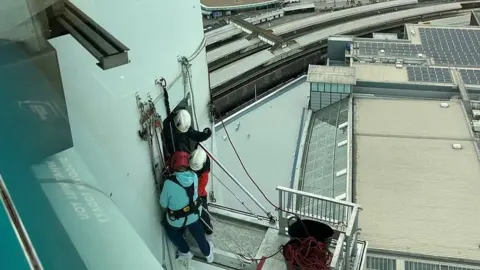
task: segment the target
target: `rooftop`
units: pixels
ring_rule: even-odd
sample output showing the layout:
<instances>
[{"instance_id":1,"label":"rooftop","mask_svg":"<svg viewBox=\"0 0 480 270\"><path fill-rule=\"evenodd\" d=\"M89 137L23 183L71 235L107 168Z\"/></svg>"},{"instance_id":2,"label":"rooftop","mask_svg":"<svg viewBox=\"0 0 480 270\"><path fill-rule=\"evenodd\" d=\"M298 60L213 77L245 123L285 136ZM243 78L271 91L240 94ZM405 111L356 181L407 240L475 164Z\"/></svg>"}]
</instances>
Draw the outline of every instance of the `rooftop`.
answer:
<instances>
[{"instance_id":1,"label":"rooftop","mask_svg":"<svg viewBox=\"0 0 480 270\"><path fill-rule=\"evenodd\" d=\"M330 36L349 33L362 29L368 26L372 27L382 25L393 20L400 20L407 18L445 11L450 11L462 8L459 3L450 3L432 6L426 6L368 17L346 22L329 27L323 27L316 31L297 37L288 47L271 52L267 50L263 50L238 60L210 73L211 89L218 87L239 76L257 67L266 63L272 63L279 60L296 53L303 47L311 46L322 40L326 40ZM298 28L298 22L289 24L288 28ZM378 6L372 5L366 5L369 9L379 8ZM273 29L275 34L279 34L281 29ZM389 1L387 2L381 2L382 6L395 1ZM335 16L340 15L340 13L334 12ZM359 10L355 10L354 14L358 14ZM347 14L342 13L344 17Z\"/></svg>"},{"instance_id":2,"label":"rooftop","mask_svg":"<svg viewBox=\"0 0 480 270\"><path fill-rule=\"evenodd\" d=\"M352 85L356 84L355 69L350 67L334 66L329 66L309 65L308 71L307 82L316 82L335 83Z\"/></svg>"},{"instance_id":3,"label":"rooftop","mask_svg":"<svg viewBox=\"0 0 480 270\"><path fill-rule=\"evenodd\" d=\"M256 199L280 220L275 224L271 224L264 218L265 214L241 188L237 186L217 164L213 164L212 169L211 189L215 192L216 201L210 204L209 211L214 214L213 224L215 232L213 241L216 247L216 260L219 264L237 269L252 269L237 257L238 252L254 258L271 255L277 251L279 246L286 243L289 239L285 234L287 220L290 216L277 210L267 202L245 173L228 140L226 130L238 152L248 171L272 203L283 209L289 209L301 215L330 224L338 232L331 247L334 254L344 254L337 243L344 240L351 254L355 254L353 262L355 269L359 268L366 251L365 243L356 241L356 219L358 208L355 204L332 200L328 198L287 188L280 189L276 186L294 187L299 170L305 134L312 115L307 113L307 98L310 87L303 76L263 96L257 101L224 120L225 129L221 123L217 124L214 137L216 141L215 155L220 161ZM282 255L278 254L267 260L262 269L281 270L287 269ZM336 266L342 262L342 258L334 257L331 264ZM315 116L324 121L326 110ZM266 170L265 164L273 164L273 168ZM345 110L345 104L342 103L342 114ZM343 186L339 191L346 193ZM331 170L332 164L325 164ZM317 155L322 150L318 147ZM357 243L354 250L352 243Z\"/></svg>"},{"instance_id":4,"label":"rooftop","mask_svg":"<svg viewBox=\"0 0 480 270\"><path fill-rule=\"evenodd\" d=\"M438 100L424 100L372 99L360 98L355 100L355 127L356 201L364 208L360 221L363 239L368 239L370 248L442 257L475 260L480 259L479 239L480 229L478 225L480 197L472 190L480 190L480 166L460 100L448 100L449 108L442 108ZM460 144L463 149L454 149L453 144Z\"/></svg>"},{"instance_id":5,"label":"rooftop","mask_svg":"<svg viewBox=\"0 0 480 270\"><path fill-rule=\"evenodd\" d=\"M249 5L267 4L271 4L277 2L277 0L201 0L202 4L208 7L237 7Z\"/></svg>"},{"instance_id":6,"label":"rooftop","mask_svg":"<svg viewBox=\"0 0 480 270\"><path fill-rule=\"evenodd\" d=\"M358 45L357 56L370 56L379 58L386 57L398 57L405 58L422 59L430 65L441 66L476 67L480 67L480 55L476 52L480 50L480 28L474 27L456 27L436 26L414 25L406 25L406 32L408 35L408 41L405 40L393 41L362 42L362 39L357 39Z\"/></svg>"},{"instance_id":7,"label":"rooftop","mask_svg":"<svg viewBox=\"0 0 480 270\"><path fill-rule=\"evenodd\" d=\"M352 54L355 60L354 66L357 73L357 79L361 80L383 82L395 82L448 85L457 84L464 84L468 86L475 86L480 85L480 27L457 27L422 25L406 25L406 31L409 40L382 41L358 38L354 40L355 45Z\"/></svg>"},{"instance_id":8,"label":"rooftop","mask_svg":"<svg viewBox=\"0 0 480 270\"><path fill-rule=\"evenodd\" d=\"M383 61L363 61L369 57L356 53L353 67L309 66L309 75L273 92L269 97L225 120L225 126L247 169L273 203L299 211L310 217L317 217L333 226L343 226L336 220L343 218L336 207L331 208L312 203L309 199L291 199L275 193L274 187L278 185L296 188L312 194L358 203L363 209L357 228L361 228L361 239L369 242L370 253L366 261L367 269L385 270L452 269L478 269L480 253L478 236L480 232L478 227L480 198L473 191L480 189L480 168L478 146L470 126L469 111L460 86L475 83L477 66L467 61L454 60L445 66L434 64L437 59L426 51L412 53L409 46L423 46L421 33L416 40L397 40L392 42L355 38L356 43L381 44ZM274 247L287 239L280 233L285 224L255 226L243 224L237 212L244 211L243 219L253 221L264 212L214 165L212 184L218 200L212 205L213 213L220 211L238 219L226 226L221 219L215 224L217 232L215 241L240 243L250 254L269 255L267 246ZM224 164L268 211L274 210L257 190L245 174L220 123L216 128L217 155ZM315 111L304 110L310 89L309 82L331 84L352 84L353 95L335 92L331 87L322 88L320 100L329 99L327 106ZM414 30L423 33L426 28L450 34L450 27L414 26ZM267 269L285 269L280 258L275 258ZM466 45L448 41L442 48L461 49ZM273 170L265 170L263 160L275 165ZM460 33L470 33L468 27L467 32L452 32L452 38L459 39ZM465 40L473 44L476 31L474 35ZM220 250L228 249L228 245L219 244ZM357 53L363 47L354 46ZM404 46L405 54L398 50Z\"/></svg>"}]
</instances>

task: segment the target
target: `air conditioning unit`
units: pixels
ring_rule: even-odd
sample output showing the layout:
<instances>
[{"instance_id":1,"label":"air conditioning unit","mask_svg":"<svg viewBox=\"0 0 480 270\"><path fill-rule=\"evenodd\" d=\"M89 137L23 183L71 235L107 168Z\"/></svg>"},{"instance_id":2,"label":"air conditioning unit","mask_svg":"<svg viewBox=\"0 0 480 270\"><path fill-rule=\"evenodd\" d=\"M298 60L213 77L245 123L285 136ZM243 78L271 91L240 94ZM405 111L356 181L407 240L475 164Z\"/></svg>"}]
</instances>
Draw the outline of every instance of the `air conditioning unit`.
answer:
<instances>
[{"instance_id":1,"label":"air conditioning unit","mask_svg":"<svg viewBox=\"0 0 480 270\"><path fill-rule=\"evenodd\" d=\"M472 110L473 118L475 120L480 120L480 110Z\"/></svg>"},{"instance_id":2,"label":"air conditioning unit","mask_svg":"<svg viewBox=\"0 0 480 270\"><path fill-rule=\"evenodd\" d=\"M472 127L475 132L480 132L480 120L473 120L472 123Z\"/></svg>"}]
</instances>

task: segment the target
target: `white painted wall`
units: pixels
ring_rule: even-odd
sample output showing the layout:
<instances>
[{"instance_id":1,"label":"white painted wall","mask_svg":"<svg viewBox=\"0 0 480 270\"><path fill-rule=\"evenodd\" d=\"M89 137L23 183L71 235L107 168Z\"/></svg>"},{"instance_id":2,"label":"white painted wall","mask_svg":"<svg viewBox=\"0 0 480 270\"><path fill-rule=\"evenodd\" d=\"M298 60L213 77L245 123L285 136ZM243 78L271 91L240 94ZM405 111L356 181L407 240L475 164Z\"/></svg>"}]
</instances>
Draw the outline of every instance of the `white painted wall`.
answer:
<instances>
[{"instance_id":1,"label":"white painted wall","mask_svg":"<svg viewBox=\"0 0 480 270\"><path fill-rule=\"evenodd\" d=\"M277 186L289 187L294 163L303 108L306 104L309 88L309 84L301 83L293 87L288 86L288 90L256 107L226 121L225 126L237 151L249 173L272 203L278 205L278 195ZM219 123L215 135L216 153L218 158L223 164L264 207L274 215L276 215L274 207L270 205L248 177L241 165L226 136L223 126ZM213 164L213 170L218 179L212 178L210 185L214 186L217 204L248 212L249 210L256 214L265 215L261 209L217 166ZM232 192L250 209L248 210L236 199ZM219 182L222 181L228 189Z\"/></svg>"},{"instance_id":2,"label":"white painted wall","mask_svg":"<svg viewBox=\"0 0 480 270\"><path fill-rule=\"evenodd\" d=\"M98 180L106 193L112 193L112 198L126 217L158 259L161 260L162 246L158 204L149 160L147 144L139 139L137 135L139 115L136 108L135 97L137 91L144 99L149 92L154 98L161 93L158 87L153 84L156 78L165 77L169 83L182 71L177 56L191 56L204 39L199 0L166 1L150 0L125 1L105 0L101 1L87 0L72 0L73 3L128 47L131 63L105 71L96 66L96 60L70 36L59 37L50 42L57 49L75 148ZM197 115L201 129L208 123L208 75L205 48L192 63L192 81L194 86ZM172 109L184 96L183 80L181 78L169 91ZM165 110L162 97L156 107L159 112L165 119Z\"/></svg>"}]
</instances>

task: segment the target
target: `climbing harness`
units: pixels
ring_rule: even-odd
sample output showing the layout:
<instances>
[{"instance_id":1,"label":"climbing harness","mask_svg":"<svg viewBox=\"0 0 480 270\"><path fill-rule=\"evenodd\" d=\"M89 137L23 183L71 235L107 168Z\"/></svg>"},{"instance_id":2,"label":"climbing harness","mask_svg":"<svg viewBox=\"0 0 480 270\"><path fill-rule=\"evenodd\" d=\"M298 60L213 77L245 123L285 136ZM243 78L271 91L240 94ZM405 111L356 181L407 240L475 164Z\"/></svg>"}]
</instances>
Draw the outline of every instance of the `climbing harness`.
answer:
<instances>
[{"instance_id":1,"label":"climbing harness","mask_svg":"<svg viewBox=\"0 0 480 270\"><path fill-rule=\"evenodd\" d=\"M174 174L167 179L183 188L186 192L189 199L188 205L178 210L173 210L169 208L167 211L168 217L170 220L174 221L179 219L184 218L184 222L181 228L185 227L187 221L187 217L192 214L199 214L199 208L202 202L199 196L195 201L194 196L195 192L194 187L195 189L193 182L190 186L186 187L180 184L176 178Z\"/></svg>"},{"instance_id":2,"label":"climbing harness","mask_svg":"<svg viewBox=\"0 0 480 270\"><path fill-rule=\"evenodd\" d=\"M149 143L150 152L155 179L159 179L157 171L158 164L153 164L155 149L155 145L159 147L158 153L162 153L164 161L164 176L168 176L168 178L164 178L172 181L184 188L189 198L189 204L180 210L167 209L167 218L174 220L184 218L184 223L182 227L184 227L187 221L187 217L191 214L199 214L200 208L202 202L200 198L193 200L194 186L184 187L172 175L168 174L169 163L164 160L169 160L172 153L168 153L164 146L166 142L162 132L161 122L155 108L154 104L163 96L167 115L169 118L172 114L169 101L168 89L172 86L167 86L166 80L163 78L155 80L155 84L161 88L161 94L154 100L147 96L147 102L142 103L137 96L137 102L141 115L141 121L142 128L139 132L140 137ZM191 102L195 124L198 130L198 120L196 114L194 96L190 68L190 61L193 60L182 57L178 59L182 66L182 72L186 89L185 97L188 99L191 94L192 97ZM230 243L225 243L229 251L237 255L237 259L243 264L253 262L245 259L245 256L238 254L238 251L249 256L252 256L239 243L235 244L236 242L232 236L228 234L231 239ZM210 121L214 123L215 111L212 105L210 108ZM213 221L218 222L225 223L224 221L220 221L211 215L208 210L202 209L210 216ZM207 227L213 231L213 230L200 216L200 219ZM215 201L214 193L212 191L210 194L211 201ZM171 133L172 145L175 146L174 137ZM161 146L157 135L159 134L163 143ZM242 203L251 213L251 210L247 208L243 202ZM174 83L180 78L175 78ZM231 242L235 247L230 247ZM170 132L174 133L171 127ZM152 136L157 138L152 140Z\"/></svg>"}]
</instances>

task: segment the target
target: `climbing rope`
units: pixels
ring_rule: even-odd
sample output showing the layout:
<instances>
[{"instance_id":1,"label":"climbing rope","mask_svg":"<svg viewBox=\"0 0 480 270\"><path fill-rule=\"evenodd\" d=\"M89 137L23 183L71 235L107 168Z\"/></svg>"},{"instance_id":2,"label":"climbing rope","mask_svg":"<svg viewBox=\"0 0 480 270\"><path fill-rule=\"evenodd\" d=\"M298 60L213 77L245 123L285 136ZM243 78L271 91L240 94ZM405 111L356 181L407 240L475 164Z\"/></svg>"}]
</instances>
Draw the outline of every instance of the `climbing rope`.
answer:
<instances>
[{"instance_id":1,"label":"climbing rope","mask_svg":"<svg viewBox=\"0 0 480 270\"><path fill-rule=\"evenodd\" d=\"M228 250L227 251L231 253L236 255L238 260L241 262L254 262L251 260L245 260L246 256L242 254L247 254L248 256L253 257L253 256L250 252L246 251L244 247L239 243L238 244L238 239L234 238L230 233L226 233L227 238L229 238L228 240L223 242L226 246ZM206 212L210 218L212 220L217 223L221 223L226 224L232 226L238 226L238 224L235 224L224 221L220 221L220 220L215 218L207 209L203 209L201 210ZM200 217L200 220L205 224L207 228L213 231L213 229L204 219ZM233 248L228 244L231 243L235 245Z\"/></svg>"},{"instance_id":2,"label":"climbing rope","mask_svg":"<svg viewBox=\"0 0 480 270\"><path fill-rule=\"evenodd\" d=\"M193 53L186 59L190 62L197 58L201 53L206 46L206 37L204 36L202 40ZM177 75L170 83L166 88L167 91L171 89L181 77L182 77L183 73L181 70ZM159 101L162 97L162 95L158 95L154 100L155 103Z\"/></svg>"},{"instance_id":3,"label":"climbing rope","mask_svg":"<svg viewBox=\"0 0 480 270\"><path fill-rule=\"evenodd\" d=\"M259 186L253 178L248 171L233 142L231 138L224 122L223 119L220 119L223 128L225 132L227 138L235 154L247 176L259 191L266 201L277 210L279 210L285 213L298 217L298 214L292 211L287 210L280 207L273 203ZM348 225L343 221L339 221L341 222L334 223L333 225L344 226Z\"/></svg>"},{"instance_id":4,"label":"climbing rope","mask_svg":"<svg viewBox=\"0 0 480 270\"><path fill-rule=\"evenodd\" d=\"M302 239L294 238L284 245L281 245L276 252L270 255L257 259L248 258L244 256L240 255L243 258L248 261L257 262L257 266L256 270L261 270L266 260L275 256L280 253L282 253L284 258L290 269L313 270L325 270L330 269L330 265L333 257L333 255L328 248L328 244L318 241L312 237Z\"/></svg>"},{"instance_id":5,"label":"climbing rope","mask_svg":"<svg viewBox=\"0 0 480 270\"><path fill-rule=\"evenodd\" d=\"M162 78L155 80L155 84L159 85L163 94L164 98L164 103L167 117L171 116L172 113L170 105L168 90L167 84L166 80L162 77ZM174 151L175 151L175 147L174 138L173 134L172 121L168 121L168 124L170 128L170 137L172 141L172 146ZM162 132L160 129L160 133L162 137L162 142L166 143ZM166 152L164 156L165 159L168 159L170 153ZM153 106L158 101L154 100L150 100L152 105Z\"/></svg>"},{"instance_id":6,"label":"climbing rope","mask_svg":"<svg viewBox=\"0 0 480 270\"><path fill-rule=\"evenodd\" d=\"M155 81L155 84L159 85L161 87L163 96L164 96L164 101L167 115L168 117L171 113L171 109L169 99L169 95L167 89L167 83L165 79L164 78L160 78ZM157 100L153 101L151 102L157 102L155 101Z\"/></svg>"},{"instance_id":7,"label":"climbing rope","mask_svg":"<svg viewBox=\"0 0 480 270\"><path fill-rule=\"evenodd\" d=\"M234 237L227 233L231 241L225 241L225 244L230 252L237 255L239 260L252 262L259 261L263 264L266 259L275 256L278 252L283 251L284 257L291 267L296 266L306 270L321 270L329 268L329 266L332 256L328 249L326 244L317 241L311 237L302 240L298 240L291 241L274 254L260 259L251 259L254 257L242 247ZM182 57L178 60L182 63L182 72L184 76L184 84L189 86L189 92L192 96L192 108L196 127L198 131L198 120L196 114L194 91L193 91L189 59ZM272 203L248 172L233 143L222 119L222 125L226 133L228 139L238 159L247 175L264 197L274 208L296 216L297 214L281 208ZM171 114L168 93L165 80L158 83L162 86L167 115ZM216 176L212 174L234 196L249 212L253 214L251 210ZM229 224L215 218L207 209L203 209L214 222ZM213 229L201 216L200 219L209 229L213 231ZM237 248L232 248L228 243L237 243ZM239 249L242 253L237 253ZM248 259L245 255L249 255Z\"/></svg>"},{"instance_id":8,"label":"climbing rope","mask_svg":"<svg viewBox=\"0 0 480 270\"><path fill-rule=\"evenodd\" d=\"M192 108L195 125L198 131L199 129L195 100L194 92L192 84L192 76L190 71L191 67L190 61L192 61L197 56L188 58L184 57L179 58L179 62L181 63L182 67L183 76L185 80L184 85L185 89L187 84L189 85L189 92L192 96ZM215 115L215 111L213 105L210 105L210 109L209 113L211 123L214 125ZM214 189L214 181L211 181L212 190L210 193L210 198L214 201L216 201L213 189ZM214 99L210 90L210 78L208 75L208 83L210 98L211 102ZM214 128L212 127L212 133ZM203 47L199 50L203 49Z\"/></svg>"},{"instance_id":9,"label":"climbing rope","mask_svg":"<svg viewBox=\"0 0 480 270\"><path fill-rule=\"evenodd\" d=\"M198 122L195 104L195 98L192 83L190 69L191 65L189 61L186 57L181 57L179 60L182 65L182 69L184 77L185 83L185 88L187 88L186 86L188 83L189 92L192 96L192 110L195 122L196 129L199 130Z\"/></svg>"},{"instance_id":10,"label":"climbing rope","mask_svg":"<svg viewBox=\"0 0 480 270\"><path fill-rule=\"evenodd\" d=\"M258 259L256 258L241 256L246 260L259 263L259 270L267 258L270 258L282 251L286 260L290 265L291 267L295 265L300 269L305 270L319 270L328 269L331 261L332 255L328 250L325 243L319 242L309 236L308 238L290 242L284 246L275 253ZM295 216L303 224L298 214L275 205L266 195L249 173L242 160L229 134L223 119L220 119L221 123L229 142L241 165L247 175L268 203L276 209L288 214ZM346 226L345 222L341 221L336 223L335 225Z\"/></svg>"},{"instance_id":11,"label":"climbing rope","mask_svg":"<svg viewBox=\"0 0 480 270\"><path fill-rule=\"evenodd\" d=\"M146 102L142 102L137 95L137 105L141 114L140 122L143 128L139 132L140 137L149 143L150 155L151 159L154 159L153 143L152 138L155 137L155 142L159 149L159 153L163 153L162 146L165 142L162 131L161 119L157 112L154 103L157 102L148 96ZM159 85L163 94L167 116L170 116L172 112L170 107L167 83L165 79L162 78L155 81L155 84ZM243 254L247 254L251 256L250 252L247 252L244 247L237 242L228 232L227 235L230 239L230 241L226 241L225 244L229 252L236 254L240 250ZM188 59L183 59L183 66L185 69L185 76L190 87L190 93L192 93L192 104L194 108L193 93L189 69ZM221 221L212 216L206 209L204 209L214 222L234 225L227 222ZM158 164L152 164L152 166L155 179L157 179L156 169ZM231 190L227 188L247 209L251 212L245 205ZM214 230L201 218L200 219L210 230ZM163 144L161 144L157 134L161 134ZM198 130L198 121L194 112L196 125ZM246 262L238 255L238 260L242 262ZM168 158L169 153L163 158ZM175 137L171 136L172 140ZM230 243L234 245L233 247Z\"/></svg>"},{"instance_id":12,"label":"climbing rope","mask_svg":"<svg viewBox=\"0 0 480 270\"><path fill-rule=\"evenodd\" d=\"M246 206L245 202L240 199L231 189L227 187L225 183L219 179L216 175L211 172L210 173L214 178L220 182L222 186L224 186L227 190L228 191L235 197L237 201L239 201L246 210L251 214L256 216L251 209Z\"/></svg>"},{"instance_id":13,"label":"climbing rope","mask_svg":"<svg viewBox=\"0 0 480 270\"><path fill-rule=\"evenodd\" d=\"M309 237L304 239L292 239L285 245L282 248L283 255L286 261L289 265L292 270L296 267L303 270L325 270L330 269L330 265L333 255L328 249L328 244L318 241L314 237Z\"/></svg>"}]
</instances>

